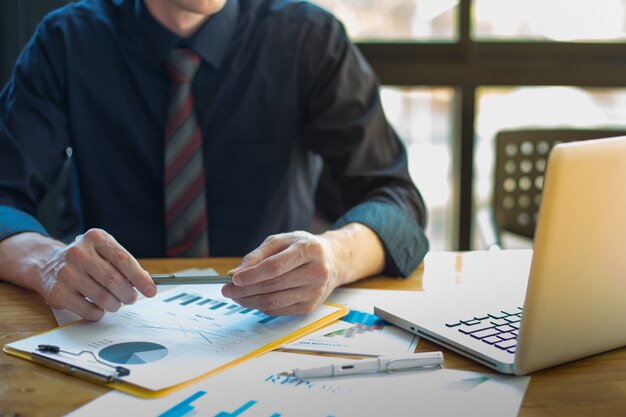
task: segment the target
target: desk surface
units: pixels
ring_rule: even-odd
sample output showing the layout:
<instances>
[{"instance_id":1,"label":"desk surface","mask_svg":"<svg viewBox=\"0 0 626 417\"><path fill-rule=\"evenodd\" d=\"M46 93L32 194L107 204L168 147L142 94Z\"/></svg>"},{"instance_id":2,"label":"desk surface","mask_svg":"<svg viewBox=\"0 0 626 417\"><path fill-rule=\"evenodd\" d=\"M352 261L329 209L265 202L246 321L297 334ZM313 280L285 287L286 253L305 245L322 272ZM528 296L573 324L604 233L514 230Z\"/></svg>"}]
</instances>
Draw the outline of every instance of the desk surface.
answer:
<instances>
[{"instance_id":1,"label":"desk surface","mask_svg":"<svg viewBox=\"0 0 626 417\"><path fill-rule=\"evenodd\" d=\"M626 416L626 347L617 350L533 374L519 415L523 417L534 416ZM0 354L0 416L58 416L63 415L106 392L106 388L64 374L5 354ZM6 283L0 283L0 346L56 327L56 322L48 307L37 294ZM171 272L192 267L212 267L222 274L238 263L237 257L200 260L142 260L142 265L151 272L159 273ZM407 280L382 277L374 277L352 285L350 287L403 290L421 290L423 270L420 266ZM420 340L417 351L443 350L445 355L445 367L485 372L485 368L455 353L442 348L426 340Z\"/></svg>"}]
</instances>

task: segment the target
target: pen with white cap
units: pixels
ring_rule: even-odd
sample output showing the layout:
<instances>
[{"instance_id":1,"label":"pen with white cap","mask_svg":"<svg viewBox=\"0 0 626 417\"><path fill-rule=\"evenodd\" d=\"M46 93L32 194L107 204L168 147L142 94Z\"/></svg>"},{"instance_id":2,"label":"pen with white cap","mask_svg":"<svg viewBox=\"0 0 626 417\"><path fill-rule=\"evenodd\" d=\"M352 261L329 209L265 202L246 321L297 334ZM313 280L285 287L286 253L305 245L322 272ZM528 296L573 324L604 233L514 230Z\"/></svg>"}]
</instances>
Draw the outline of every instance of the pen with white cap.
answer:
<instances>
[{"instance_id":1,"label":"pen with white cap","mask_svg":"<svg viewBox=\"0 0 626 417\"><path fill-rule=\"evenodd\" d=\"M302 369L299 368L281 373L281 375L292 376L303 379L308 378L329 377L354 374L359 374L381 372L388 372L402 370L431 368L440 366L443 361L443 353L438 351L436 352L418 353L400 357L387 357L383 356L372 359L365 359L343 364L332 364L319 367Z\"/></svg>"}]
</instances>

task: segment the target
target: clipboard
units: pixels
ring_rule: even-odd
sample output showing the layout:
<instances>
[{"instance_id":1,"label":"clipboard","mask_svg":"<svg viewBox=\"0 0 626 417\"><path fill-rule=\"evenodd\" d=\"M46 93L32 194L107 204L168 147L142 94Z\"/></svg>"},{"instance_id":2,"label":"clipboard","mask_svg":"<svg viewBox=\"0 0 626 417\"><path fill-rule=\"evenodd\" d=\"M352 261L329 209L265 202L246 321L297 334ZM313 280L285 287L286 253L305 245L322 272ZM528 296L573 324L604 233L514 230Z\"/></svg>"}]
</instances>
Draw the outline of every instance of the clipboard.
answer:
<instances>
[{"instance_id":1,"label":"clipboard","mask_svg":"<svg viewBox=\"0 0 626 417\"><path fill-rule=\"evenodd\" d=\"M312 315L290 317L301 317L305 324L300 326L298 322L291 323L290 331L286 333L280 329L280 320L276 320L276 332L280 337L273 338L274 334L266 335L264 341L270 341L249 349L243 354L237 356L183 381L178 381L159 389L150 388L129 380L133 375L110 378L112 373L103 372L102 368L88 359L77 362L68 359L67 355L59 355L53 352L40 353L33 346L49 343L73 355L77 353L74 347L61 346L55 342L63 339L65 333L74 333L79 334L82 329L98 326L106 328L110 334L116 334L114 326L101 326L101 322L90 323L83 321L74 322L4 346L4 352L24 359L29 360L126 393L143 398L156 398L165 396L205 378L279 347L327 325L350 312L346 307L329 303L325 303ZM154 302L178 303L187 307L191 304L195 304L196 310L201 310L202 302L195 299L199 297L208 297L206 293L194 295L186 300L178 295L171 296L172 290L163 293L152 299L141 300L145 305ZM242 313L248 317L265 317L260 320L268 323L272 318L254 310ZM116 313L108 314L105 318L120 314L128 315L138 308L134 306L126 306ZM95 348L89 353L98 362L97 353L102 359L102 350ZM225 314L235 315L249 309L240 310L234 308ZM185 357L177 358L179 363L186 363ZM110 368L115 368L106 357L105 361ZM125 368L134 367L131 372L138 368L127 364ZM113 343L108 346L117 346L124 343ZM195 303L188 303L192 299L196 300ZM242 349L249 348L242 344ZM156 350L152 355L159 354ZM163 346L169 346L164 341ZM189 362L193 363L193 357ZM208 286L212 289L217 287Z\"/></svg>"}]
</instances>

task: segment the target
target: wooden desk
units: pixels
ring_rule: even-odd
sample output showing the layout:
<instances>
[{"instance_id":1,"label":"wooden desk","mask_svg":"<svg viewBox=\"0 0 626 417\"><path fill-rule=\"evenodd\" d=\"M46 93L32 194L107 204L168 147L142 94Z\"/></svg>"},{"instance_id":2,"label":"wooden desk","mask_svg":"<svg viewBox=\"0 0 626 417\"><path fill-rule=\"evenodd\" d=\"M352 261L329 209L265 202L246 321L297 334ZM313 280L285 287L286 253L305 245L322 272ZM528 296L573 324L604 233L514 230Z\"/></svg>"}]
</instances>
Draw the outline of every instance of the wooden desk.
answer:
<instances>
[{"instance_id":1,"label":"wooden desk","mask_svg":"<svg viewBox=\"0 0 626 417\"><path fill-rule=\"evenodd\" d=\"M521 417L536 416L626 416L626 347L617 350L533 374L520 413ZM106 392L106 388L64 374L5 354L0 354L0 417L57 416L63 415ZM0 283L0 345L30 336L55 327L56 322L48 307L38 295L6 283ZM145 260L140 263L151 272L171 272L192 267L214 267L219 273L224 273L239 262L234 257L202 260ZM380 277L368 279L350 286L354 287L403 290L422 290L422 269L418 268L408 280ZM421 340L417 351L443 350L446 356L445 367L486 372L486 368L425 340Z\"/></svg>"}]
</instances>

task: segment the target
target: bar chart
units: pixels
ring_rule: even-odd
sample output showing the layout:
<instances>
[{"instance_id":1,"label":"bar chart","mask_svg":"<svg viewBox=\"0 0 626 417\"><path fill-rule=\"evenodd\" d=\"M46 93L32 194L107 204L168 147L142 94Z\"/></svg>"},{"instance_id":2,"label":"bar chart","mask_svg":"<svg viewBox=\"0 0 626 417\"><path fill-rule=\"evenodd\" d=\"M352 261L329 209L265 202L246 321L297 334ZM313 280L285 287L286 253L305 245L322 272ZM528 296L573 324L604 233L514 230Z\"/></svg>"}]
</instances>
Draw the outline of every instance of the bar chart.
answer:
<instances>
[{"instance_id":1,"label":"bar chart","mask_svg":"<svg viewBox=\"0 0 626 417\"><path fill-rule=\"evenodd\" d=\"M218 353L227 351L250 340L272 331L272 329L289 319L285 317L269 316L261 311L242 306L222 297L219 289L213 287L202 292L184 291L173 289L171 294L164 294L158 299L135 308L133 312L121 312L119 317L128 319L129 323L137 329L136 337L145 336L145 338L156 335L162 340L177 345L184 343L209 353Z\"/></svg>"},{"instance_id":2,"label":"bar chart","mask_svg":"<svg viewBox=\"0 0 626 417\"><path fill-rule=\"evenodd\" d=\"M228 316L236 314L250 314L258 318L258 323L267 324L278 317L266 315L260 311L248 308L220 299L205 298L201 296L182 292L172 296L163 300L164 303L175 303L181 306L204 306L209 309L214 311L219 310L225 315Z\"/></svg>"},{"instance_id":3,"label":"bar chart","mask_svg":"<svg viewBox=\"0 0 626 417\"><path fill-rule=\"evenodd\" d=\"M355 310L351 310L342 320L356 325L352 327L325 334L324 337L338 337L353 338L357 335L362 334L367 332L380 331L390 324L381 319L377 316L369 313Z\"/></svg>"}]
</instances>

